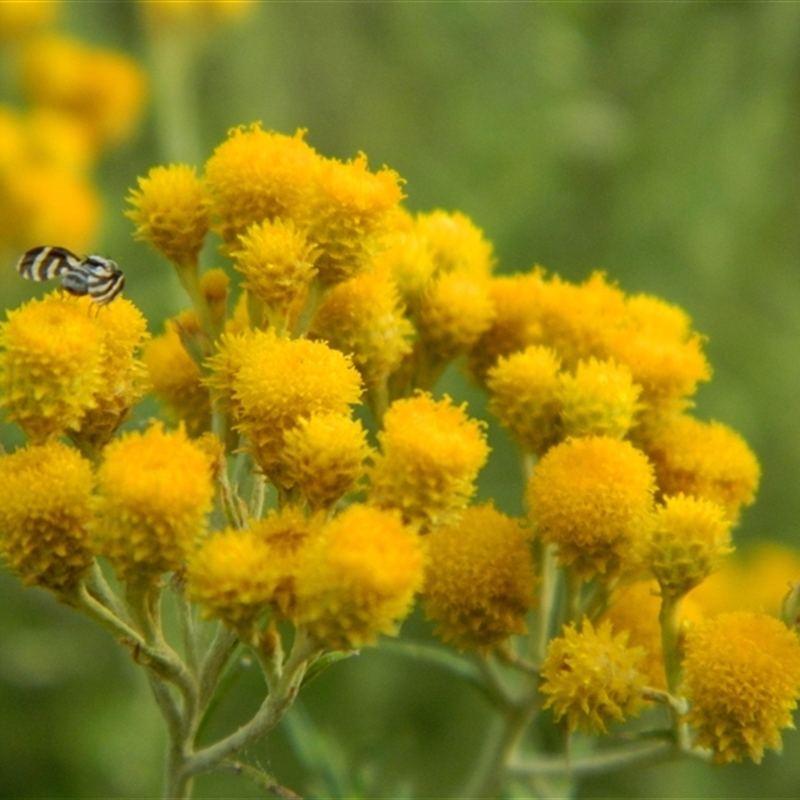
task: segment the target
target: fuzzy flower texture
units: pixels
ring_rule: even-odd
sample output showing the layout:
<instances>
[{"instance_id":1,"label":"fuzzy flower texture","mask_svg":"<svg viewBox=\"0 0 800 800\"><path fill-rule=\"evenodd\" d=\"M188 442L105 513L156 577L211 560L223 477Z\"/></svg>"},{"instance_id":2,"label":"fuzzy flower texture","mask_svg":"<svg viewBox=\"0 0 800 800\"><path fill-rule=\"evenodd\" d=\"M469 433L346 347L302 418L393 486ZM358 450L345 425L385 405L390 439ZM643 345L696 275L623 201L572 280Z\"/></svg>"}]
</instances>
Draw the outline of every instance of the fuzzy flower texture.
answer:
<instances>
[{"instance_id":1,"label":"fuzzy flower texture","mask_svg":"<svg viewBox=\"0 0 800 800\"><path fill-rule=\"evenodd\" d=\"M599 733L640 709L644 684L684 693L696 742L722 760L760 758L764 747L777 747L800 688L795 635L772 618L706 620L686 637L683 684L657 625L660 602L672 608L717 570L731 549L730 533L759 486L759 464L745 441L729 427L692 416L693 394L712 374L699 336L684 311L652 296L628 295L598 272L577 285L543 271L498 275L491 243L466 215L442 210L412 213L403 206L403 180L387 166L374 171L363 153L346 162L321 156L302 131L286 136L254 125L234 128L203 165L157 165L130 191L128 215L142 239L174 267L191 304L149 340L142 316L121 298L98 311L56 292L10 312L0 327L0 403L29 443L0 458L0 544L7 563L23 580L66 595L84 580L96 555L104 555L124 584L156 584L173 571L206 618L220 620L252 644L274 623L295 625L322 648L349 650L395 632L418 598L438 637L460 650L514 654L514 637L551 628L558 569L569 606L555 612L566 626L548 645L537 635L543 702L570 728ZM475 503L478 475L490 459L486 421L475 419L466 404L434 391L439 376L454 363L488 396L488 409L507 432L527 468L523 516L510 516L489 502ZM120 429L148 391L162 404L164 421ZM202 268L211 246L224 267ZM743 686L741 696L717 690Z\"/></svg>"}]
</instances>

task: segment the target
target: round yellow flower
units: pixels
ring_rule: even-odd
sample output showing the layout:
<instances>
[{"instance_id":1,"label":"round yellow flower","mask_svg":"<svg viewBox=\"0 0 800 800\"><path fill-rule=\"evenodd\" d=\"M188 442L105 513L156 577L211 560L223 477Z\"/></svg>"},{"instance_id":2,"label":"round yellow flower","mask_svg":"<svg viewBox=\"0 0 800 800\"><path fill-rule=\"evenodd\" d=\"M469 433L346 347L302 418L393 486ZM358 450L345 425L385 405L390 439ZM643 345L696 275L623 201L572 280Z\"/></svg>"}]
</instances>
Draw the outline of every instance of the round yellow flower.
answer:
<instances>
[{"instance_id":1,"label":"round yellow flower","mask_svg":"<svg viewBox=\"0 0 800 800\"><path fill-rule=\"evenodd\" d=\"M371 476L370 501L380 507L400 510L405 521L427 527L445 523L466 506L474 492L476 475L487 459L489 450L481 423L468 418L464 406L454 406L448 397L437 402L428 394L421 393L411 398L396 400L384 415L384 430L378 434L382 452L376 457Z\"/></svg>"},{"instance_id":2,"label":"round yellow flower","mask_svg":"<svg viewBox=\"0 0 800 800\"><path fill-rule=\"evenodd\" d=\"M383 240L393 228L394 212L403 196L400 187L401 181L397 173L385 167L376 173L369 172L366 157L361 153L357 158L345 163L332 159L321 160L310 188L311 196L302 218L309 231L309 239L320 247L320 252L316 262L321 283L329 286L351 277L365 270L373 254L383 247Z\"/></svg>"},{"instance_id":3,"label":"round yellow flower","mask_svg":"<svg viewBox=\"0 0 800 800\"><path fill-rule=\"evenodd\" d=\"M103 360L102 335L96 319L90 317L84 305L59 293L53 293L40 300L30 301L17 310L8 312L8 320L0 326L0 386L9 418L19 424L32 441L39 442L78 427L87 410L97 405L97 395L103 388Z\"/></svg>"},{"instance_id":4,"label":"round yellow flower","mask_svg":"<svg viewBox=\"0 0 800 800\"><path fill-rule=\"evenodd\" d=\"M483 232L463 213L437 210L430 213L418 215L415 219L415 233L425 241L437 273L459 272L476 278L489 276L493 268L494 258L492 245L484 236Z\"/></svg>"},{"instance_id":5,"label":"round yellow flower","mask_svg":"<svg viewBox=\"0 0 800 800\"><path fill-rule=\"evenodd\" d=\"M397 515L364 505L353 505L324 527L319 539L312 543L296 577L297 607L293 615L294 624L305 626L313 637L328 648L346 650L374 643L378 633L395 634L398 624L411 610L415 594L422 584L424 564L421 543L416 533L402 524Z\"/></svg>"},{"instance_id":6,"label":"round yellow flower","mask_svg":"<svg viewBox=\"0 0 800 800\"><path fill-rule=\"evenodd\" d=\"M314 414L310 417L298 419L297 426L285 432L282 459L286 469L287 481L295 484L312 509L325 509L331 507L354 487L365 471L364 460L370 452L366 439L366 432L360 422L342 414Z\"/></svg>"},{"instance_id":7,"label":"round yellow flower","mask_svg":"<svg viewBox=\"0 0 800 800\"><path fill-rule=\"evenodd\" d=\"M725 763L749 758L759 764L766 747L781 750L780 728L793 727L791 714L800 696L800 644L796 634L778 620L763 614L733 611L696 624L687 632L683 665L686 697L692 703L686 719L696 730L696 745L712 750L716 763Z\"/></svg>"},{"instance_id":8,"label":"round yellow flower","mask_svg":"<svg viewBox=\"0 0 800 800\"><path fill-rule=\"evenodd\" d=\"M188 596L200 605L206 618L222 619L228 626L245 634L252 628L258 616L270 602L275 589L275 581L270 569L270 548L259 535L249 529L237 530L228 529L208 536L189 557L186 571Z\"/></svg>"},{"instance_id":9,"label":"round yellow flower","mask_svg":"<svg viewBox=\"0 0 800 800\"><path fill-rule=\"evenodd\" d=\"M648 559L650 568L658 580L663 592L674 597L682 596L699 584L719 567L722 557L733 551L730 542L731 522L722 507L712 501L681 495L664 497L664 503L656 510Z\"/></svg>"},{"instance_id":10,"label":"round yellow flower","mask_svg":"<svg viewBox=\"0 0 800 800\"><path fill-rule=\"evenodd\" d=\"M495 314L494 306L489 293L489 282L486 277L460 271L442 274L432 282L422 296L420 309L416 322L417 329L426 349L442 362L449 361L468 351L491 324Z\"/></svg>"},{"instance_id":11,"label":"round yellow flower","mask_svg":"<svg viewBox=\"0 0 800 800\"><path fill-rule=\"evenodd\" d=\"M530 548L526 534L517 521L502 514L488 504L466 508L461 519L451 525L436 529L426 539L428 561L424 593L427 617L438 623L437 633L443 640L453 642L458 649L476 648L486 652L512 635L526 632L525 613L533 604L534 571Z\"/></svg>"},{"instance_id":12,"label":"round yellow flower","mask_svg":"<svg viewBox=\"0 0 800 800\"><path fill-rule=\"evenodd\" d=\"M299 222L301 209L308 201L308 188L316 173L319 157L303 139L304 131L299 131L292 137L262 130L258 123L247 127L239 127L231 130L226 141L218 146L206 164L205 175L214 196L214 212L220 220L215 227L229 249L236 250L241 246L239 237L245 234L252 224L283 217Z\"/></svg>"},{"instance_id":13,"label":"round yellow flower","mask_svg":"<svg viewBox=\"0 0 800 800\"><path fill-rule=\"evenodd\" d=\"M121 578L126 581L152 577L166 571L178 569L205 528L205 515L210 510L214 489L211 478L211 462L204 450L192 443L183 431L167 432L158 423L143 433L129 433L110 443L104 450L104 460L98 471L97 538L101 551L110 561Z\"/></svg>"},{"instance_id":14,"label":"round yellow flower","mask_svg":"<svg viewBox=\"0 0 800 800\"><path fill-rule=\"evenodd\" d=\"M318 310L311 327L310 334L313 338L325 340L333 347L351 356L367 387L379 388L398 367L403 359L411 350L412 324L404 317L399 304L397 287L385 269L360 274L333 287Z\"/></svg>"},{"instance_id":15,"label":"round yellow flower","mask_svg":"<svg viewBox=\"0 0 800 800\"><path fill-rule=\"evenodd\" d=\"M169 261L182 267L196 268L199 254L202 248L211 223L211 196L206 182L195 175L195 168L181 164L153 167L145 178L138 178L138 189L133 189L127 199L132 208L125 213L137 225L134 238L147 242Z\"/></svg>"},{"instance_id":16,"label":"round yellow flower","mask_svg":"<svg viewBox=\"0 0 800 800\"><path fill-rule=\"evenodd\" d=\"M627 434L633 425L639 407L638 398L642 388L634 383L629 369L612 361L601 361L591 358L587 361L579 361L574 373L562 373L559 377L558 397L560 402L560 413L564 437L577 436L604 435L621 438Z\"/></svg>"},{"instance_id":17,"label":"round yellow flower","mask_svg":"<svg viewBox=\"0 0 800 800\"><path fill-rule=\"evenodd\" d=\"M589 437L582 439L571 439L550 449L537 465L527 487L527 497L531 519L544 541L558 546L559 560L585 579L598 575L610 577L639 566L649 537L653 496L655 485L652 468L645 455L626 441L608 437Z\"/></svg>"},{"instance_id":18,"label":"round yellow flower","mask_svg":"<svg viewBox=\"0 0 800 800\"><path fill-rule=\"evenodd\" d=\"M683 493L712 500L723 506L730 517L736 520L741 507L753 503L760 476L760 469L758 461L743 439L729 427L717 422L703 422L687 415L676 417L645 440L643 448L654 464L659 488L662 493L672 495Z\"/></svg>"},{"instance_id":19,"label":"round yellow flower","mask_svg":"<svg viewBox=\"0 0 800 800\"><path fill-rule=\"evenodd\" d=\"M314 263L316 256L315 247L309 243L305 234L296 228L292 222L276 219L254 224L240 238L240 249L233 251L234 265L244 278L243 287L266 305L274 317L285 320L293 306L305 296L311 281L317 271Z\"/></svg>"},{"instance_id":20,"label":"round yellow flower","mask_svg":"<svg viewBox=\"0 0 800 800\"><path fill-rule=\"evenodd\" d=\"M232 383L237 413L236 426L248 439L256 460L264 472L273 479L283 482L281 459L285 433L297 425L300 419L316 413L348 414L350 406L358 401L361 391L360 377L347 357L323 343L304 339L290 340L257 330L250 339L245 349L247 355L235 371Z\"/></svg>"},{"instance_id":21,"label":"round yellow flower","mask_svg":"<svg viewBox=\"0 0 800 800\"><path fill-rule=\"evenodd\" d=\"M548 696L544 708L552 707L557 721L565 718L569 731L582 730L588 733L606 733L610 721L623 721L626 716L636 715L642 705L641 692L646 680L640 670L644 654L642 649L627 647L627 633L613 634L610 622L605 621L596 628L585 618L579 632L573 624L564 627L562 636L551 640L541 670L542 682L541 691Z\"/></svg>"},{"instance_id":22,"label":"round yellow flower","mask_svg":"<svg viewBox=\"0 0 800 800\"><path fill-rule=\"evenodd\" d=\"M27 447L9 455L0 455L0 549L11 568L28 585L37 585L58 592L65 592L75 587L88 573L94 557L91 539L91 495L93 484L91 465L76 451L59 442L52 441L44 445Z\"/></svg>"},{"instance_id":23,"label":"round yellow flower","mask_svg":"<svg viewBox=\"0 0 800 800\"><path fill-rule=\"evenodd\" d=\"M549 348L533 345L500 359L486 374L486 385L490 395L489 409L509 431L513 439L528 452L541 455L561 438L560 402L558 397L560 361L555 353Z\"/></svg>"}]
</instances>

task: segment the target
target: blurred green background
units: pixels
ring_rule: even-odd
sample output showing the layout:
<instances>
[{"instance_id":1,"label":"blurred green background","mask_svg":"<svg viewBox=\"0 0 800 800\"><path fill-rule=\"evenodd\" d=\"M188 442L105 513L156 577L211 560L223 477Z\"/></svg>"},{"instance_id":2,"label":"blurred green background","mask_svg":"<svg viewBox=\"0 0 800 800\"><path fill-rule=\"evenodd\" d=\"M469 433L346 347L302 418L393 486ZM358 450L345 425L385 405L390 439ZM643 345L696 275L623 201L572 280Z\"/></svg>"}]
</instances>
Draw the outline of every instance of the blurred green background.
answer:
<instances>
[{"instance_id":1,"label":"blurred green background","mask_svg":"<svg viewBox=\"0 0 800 800\"><path fill-rule=\"evenodd\" d=\"M524 270L536 262L572 281L601 268L626 291L653 293L685 308L707 340L715 378L699 392L697 415L721 420L741 432L761 459L764 474L757 504L746 511L736 537L740 546L765 538L800 547L800 412L800 3L256 2L238 22L221 26L206 37L184 91L197 97L196 142L187 137L180 154L165 153L156 134L158 120L151 104L136 139L106 157L98 175L107 208L98 250L119 259L127 274L126 294L144 310L155 334L164 318L184 306L176 281L160 258L130 238L132 226L122 215L124 197L139 175L175 156L200 166L231 126L261 120L265 128L288 133L307 127L309 141L322 155L349 158L363 149L374 168L386 163L404 176L410 210L457 209L469 215L494 243L501 272ZM0 583L0 797L149 797L159 795L163 733L143 678L106 634L37 590L26 590L4 572ZM487 705L445 674L373 648L329 671L304 692L294 720L246 754L300 793L383 796L449 796L477 749L489 716ZM579 797L795 797L800 783L800 734L786 731L784 755L768 754L762 766L736 765L723 770L681 761L583 781ZM123 50L153 70L138 2L69 2L64 7L59 28L92 44ZM520 511L520 484L505 434L491 428L493 454L480 488L506 511ZM220 728L240 723L261 699L256 669L245 671L221 711ZM211 777L198 781L197 797L258 797L258 791L238 779ZM446 389L482 416L485 401L455 375L448 375ZM331 781L311 785L304 776L317 757L314 747L324 752ZM13 307L37 288L13 282L2 305ZM289 745L292 736L304 742L305 767ZM412 618L406 629L424 636L424 623ZM336 775L335 763L347 765L352 783ZM307 734L304 723L315 723L319 739ZM6 447L17 441L5 428Z\"/></svg>"}]
</instances>

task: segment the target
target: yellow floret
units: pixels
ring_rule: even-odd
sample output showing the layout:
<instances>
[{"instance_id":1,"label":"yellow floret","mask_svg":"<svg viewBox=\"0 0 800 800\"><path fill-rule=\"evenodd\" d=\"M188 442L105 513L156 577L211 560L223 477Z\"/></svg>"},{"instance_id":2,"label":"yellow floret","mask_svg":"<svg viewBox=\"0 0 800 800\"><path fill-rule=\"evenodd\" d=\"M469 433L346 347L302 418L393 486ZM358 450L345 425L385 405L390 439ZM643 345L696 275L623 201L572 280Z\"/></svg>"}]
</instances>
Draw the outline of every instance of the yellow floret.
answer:
<instances>
[{"instance_id":1,"label":"yellow floret","mask_svg":"<svg viewBox=\"0 0 800 800\"><path fill-rule=\"evenodd\" d=\"M316 314L310 332L311 337L325 340L333 347L351 356L367 387L373 389L381 386L400 364L404 356L410 352L413 327L403 315L399 303L397 287L386 270L376 270L358 275L335 286L330 292Z\"/></svg>"},{"instance_id":2,"label":"yellow floret","mask_svg":"<svg viewBox=\"0 0 800 800\"><path fill-rule=\"evenodd\" d=\"M692 704L686 719L696 730L696 745L711 750L717 764L748 759L760 764L766 746L780 751L782 745L780 728L793 727L791 714L800 696L800 645L796 634L778 620L763 614L733 611L699 623L687 632L683 665L686 696Z\"/></svg>"},{"instance_id":3,"label":"yellow floret","mask_svg":"<svg viewBox=\"0 0 800 800\"><path fill-rule=\"evenodd\" d=\"M211 223L211 195L205 180L196 176L194 167L181 164L153 167L145 178L138 178L138 189L133 189L127 200L132 207L126 214L137 226L133 237L147 242L168 260L181 267L196 268L198 257Z\"/></svg>"},{"instance_id":4,"label":"yellow floret","mask_svg":"<svg viewBox=\"0 0 800 800\"><path fill-rule=\"evenodd\" d=\"M285 432L282 459L286 469L287 482L295 483L312 509L325 509L331 507L354 487L365 471L364 460L370 452L366 439L366 432L360 422L342 414L316 414L299 420L297 426Z\"/></svg>"},{"instance_id":5,"label":"yellow floret","mask_svg":"<svg viewBox=\"0 0 800 800\"><path fill-rule=\"evenodd\" d=\"M422 584L424 564L421 542L415 532L403 525L396 514L363 505L352 505L324 528L319 539L308 546L310 550L297 575L297 607L293 615L294 624L304 625L312 636L328 648L345 650L374 643L378 633L395 634L398 623L410 612L415 593Z\"/></svg>"},{"instance_id":6,"label":"yellow floret","mask_svg":"<svg viewBox=\"0 0 800 800\"><path fill-rule=\"evenodd\" d=\"M461 212L447 212L440 209L427 214L420 214L416 217L414 227L416 234L425 241L437 273L461 272L476 278L487 278L491 273L494 262L493 248L491 244L469 218Z\"/></svg>"},{"instance_id":7,"label":"yellow floret","mask_svg":"<svg viewBox=\"0 0 800 800\"><path fill-rule=\"evenodd\" d=\"M719 422L704 422L684 414L675 418L645 440L643 448L654 464L659 488L662 494L684 494L710 499L723 506L732 520L737 518L741 508L753 502L760 477L760 466L755 456L741 437L730 428Z\"/></svg>"},{"instance_id":8,"label":"yellow floret","mask_svg":"<svg viewBox=\"0 0 800 800\"><path fill-rule=\"evenodd\" d=\"M534 571L530 548L526 534L517 521L509 518L488 505L467 507L458 523L435 530L426 539L428 560L424 593L427 617L437 622L437 635L461 649L475 648L486 652L512 635L526 632L525 613L533 604Z\"/></svg>"},{"instance_id":9,"label":"yellow floret","mask_svg":"<svg viewBox=\"0 0 800 800\"><path fill-rule=\"evenodd\" d=\"M721 506L713 501L681 495L664 497L664 504L658 508L655 514L648 559L649 567L658 580L664 594L674 597L682 596L699 584L720 566L721 559L732 551L730 540L731 521Z\"/></svg>"},{"instance_id":10,"label":"yellow floret","mask_svg":"<svg viewBox=\"0 0 800 800\"><path fill-rule=\"evenodd\" d=\"M14 311L8 312L8 320L0 326L0 387L9 418L19 424L32 441L39 442L78 427L87 410L97 405L97 395L103 388L103 361L102 334L96 319L87 314L86 306L57 292L38 300L33 300Z\"/></svg>"},{"instance_id":11,"label":"yellow floret","mask_svg":"<svg viewBox=\"0 0 800 800\"><path fill-rule=\"evenodd\" d=\"M93 484L91 465L77 451L53 440L45 445L27 447L9 455L0 455L0 549L12 570L28 585L37 585L58 592L69 592L88 574L94 555L91 539L91 495Z\"/></svg>"},{"instance_id":12,"label":"yellow floret","mask_svg":"<svg viewBox=\"0 0 800 800\"><path fill-rule=\"evenodd\" d=\"M487 459L489 450L482 424L467 417L464 405L455 407L447 396L437 403L429 394L420 393L412 398L397 400L390 406L384 417L384 429L378 436L382 453L376 457L371 477L370 501L381 507L400 510L405 521L427 527L445 523L466 506L474 492L476 475Z\"/></svg>"},{"instance_id":13,"label":"yellow floret","mask_svg":"<svg viewBox=\"0 0 800 800\"><path fill-rule=\"evenodd\" d=\"M299 131L292 137L262 130L259 123L246 127L239 127L231 130L226 141L217 147L206 165L205 175L214 195L214 211L219 220L215 227L229 250L240 249L240 238L252 224L283 217L299 222L302 208L308 201L308 189L316 173L319 157L303 139L304 131Z\"/></svg>"},{"instance_id":14,"label":"yellow floret","mask_svg":"<svg viewBox=\"0 0 800 800\"><path fill-rule=\"evenodd\" d=\"M210 459L203 449L193 444L182 430L167 432L157 423L143 433L128 433L105 447L103 462L98 470L97 527L98 545L124 581L151 578L163 572L178 569L186 558L196 540L205 530L205 515L210 510L213 491Z\"/></svg>"},{"instance_id":15,"label":"yellow floret","mask_svg":"<svg viewBox=\"0 0 800 800\"><path fill-rule=\"evenodd\" d=\"M543 681L541 691L548 696L544 708L552 707L557 720L564 718L570 731L582 730L588 733L606 733L610 721L623 721L626 716L636 715L642 705L641 690L645 684L645 678L640 669L644 654L642 648L627 646L627 633L613 634L610 621L603 622L596 628L585 618L579 632L573 624L564 627L562 636L551 640L541 672Z\"/></svg>"},{"instance_id":16,"label":"yellow floret","mask_svg":"<svg viewBox=\"0 0 800 800\"><path fill-rule=\"evenodd\" d=\"M274 325L281 321L285 326L290 310L306 295L310 282L317 272L314 262L317 254L315 247L309 243L304 232L297 229L292 222L278 219L273 221L268 220L252 225L240 239L240 249L233 250L234 265L244 278L242 286L266 305L268 310L268 318Z\"/></svg>"},{"instance_id":17,"label":"yellow floret","mask_svg":"<svg viewBox=\"0 0 800 800\"><path fill-rule=\"evenodd\" d=\"M558 397L564 437L577 436L603 435L621 438L627 434L633 425L639 407L638 398L642 389L633 382L630 371L626 366L616 364L613 360L603 361L591 358L587 361L579 361L573 373L562 373L559 377Z\"/></svg>"},{"instance_id":18,"label":"yellow floret","mask_svg":"<svg viewBox=\"0 0 800 800\"><path fill-rule=\"evenodd\" d=\"M531 519L544 541L556 545L560 562L571 567L578 576L588 579L596 575L611 577L640 566L649 537L653 496L655 485L652 468L645 455L626 441L608 437L590 437L569 440L550 449L537 465L526 491Z\"/></svg>"},{"instance_id":19,"label":"yellow floret","mask_svg":"<svg viewBox=\"0 0 800 800\"><path fill-rule=\"evenodd\" d=\"M509 431L515 442L528 452L541 455L561 438L561 425L559 395L559 379L560 361L554 351L547 347L532 345L521 351L499 359L486 375L486 385L490 395L489 409Z\"/></svg>"}]
</instances>

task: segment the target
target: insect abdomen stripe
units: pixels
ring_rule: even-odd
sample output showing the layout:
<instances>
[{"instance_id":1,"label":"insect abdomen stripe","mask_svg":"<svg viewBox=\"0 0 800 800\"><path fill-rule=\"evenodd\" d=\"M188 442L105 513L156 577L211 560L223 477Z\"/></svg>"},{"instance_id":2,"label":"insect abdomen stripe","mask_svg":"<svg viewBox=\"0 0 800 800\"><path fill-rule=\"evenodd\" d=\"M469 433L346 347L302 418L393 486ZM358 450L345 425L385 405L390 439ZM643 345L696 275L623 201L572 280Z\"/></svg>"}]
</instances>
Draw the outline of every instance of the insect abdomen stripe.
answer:
<instances>
[{"instance_id":1,"label":"insect abdomen stripe","mask_svg":"<svg viewBox=\"0 0 800 800\"><path fill-rule=\"evenodd\" d=\"M45 246L29 250L19 260L16 266L18 273L24 278L35 281L43 281L52 279L75 267L81 261L69 251L60 247Z\"/></svg>"}]
</instances>

